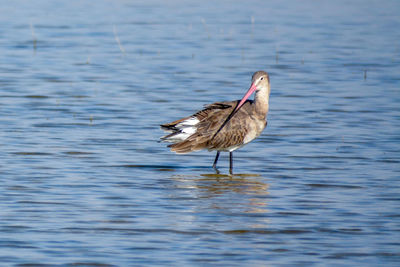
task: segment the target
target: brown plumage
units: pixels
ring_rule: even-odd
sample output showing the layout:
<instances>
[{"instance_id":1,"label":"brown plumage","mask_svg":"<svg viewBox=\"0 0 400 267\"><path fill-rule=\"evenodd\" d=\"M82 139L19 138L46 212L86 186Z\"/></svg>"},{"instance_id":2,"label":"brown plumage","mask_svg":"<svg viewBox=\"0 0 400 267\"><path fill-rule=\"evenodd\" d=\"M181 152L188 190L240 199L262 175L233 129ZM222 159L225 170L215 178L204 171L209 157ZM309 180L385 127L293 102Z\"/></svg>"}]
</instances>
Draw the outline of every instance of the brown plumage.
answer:
<instances>
[{"instance_id":1,"label":"brown plumage","mask_svg":"<svg viewBox=\"0 0 400 267\"><path fill-rule=\"evenodd\" d=\"M217 163L220 151L230 152L230 171L232 174L232 152L259 136L267 124L266 120L268 111L270 88L268 74L263 71L257 71L252 78L252 85L242 100L226 102L218 102L208 105L202 110L188 117L183 118L170 123L161 125L162 129L171 133L161 138L162 141L173 142L169 146L171 150L177 153L187 153L203 149L213 150L217 150L217 154L213 166L215 168ZM254 101L246 99L254 92L256 92Z\"/></svg>"}]
</instances>

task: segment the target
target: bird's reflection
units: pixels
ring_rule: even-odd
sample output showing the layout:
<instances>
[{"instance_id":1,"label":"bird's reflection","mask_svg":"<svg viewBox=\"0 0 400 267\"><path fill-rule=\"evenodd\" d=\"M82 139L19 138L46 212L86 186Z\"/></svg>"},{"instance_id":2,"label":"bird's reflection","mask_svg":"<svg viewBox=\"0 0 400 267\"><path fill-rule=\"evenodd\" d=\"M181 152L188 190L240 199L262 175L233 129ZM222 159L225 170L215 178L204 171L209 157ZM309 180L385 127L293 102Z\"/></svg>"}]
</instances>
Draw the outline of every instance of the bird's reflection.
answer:
<instances>
[{"instance_id":1,"label":"bird's reflection","mask_svg":"<svg viewBox=\"0 0 400 267\"><path fill-rule=\"evenodd\" d=\"M175 175L171 178L175 183L175 187L181 189L186 189L194 198L208 201L201 201L202 205L207 204L210 208L223 210L224 212L241 213L263 213L267 212L268 190L268 184L262 181L264 178L257 174L241 174L229 175L217 174L200 174L199 176Z\"/></svg>"}]
</instances>

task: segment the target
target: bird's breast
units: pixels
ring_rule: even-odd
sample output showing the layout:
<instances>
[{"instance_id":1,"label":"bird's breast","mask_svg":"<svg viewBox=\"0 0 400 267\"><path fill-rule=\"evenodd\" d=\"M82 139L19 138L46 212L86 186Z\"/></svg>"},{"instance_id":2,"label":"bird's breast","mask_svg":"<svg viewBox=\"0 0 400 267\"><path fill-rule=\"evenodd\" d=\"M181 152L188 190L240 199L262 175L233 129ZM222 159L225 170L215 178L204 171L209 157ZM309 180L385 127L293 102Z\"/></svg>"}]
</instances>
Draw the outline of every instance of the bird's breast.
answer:
<instances>
[{"instance_id":1,"label":"bird's breast","mask_svg":"<svg viewBox=\"0 0 400 267\"><path fill-rule=\"evenodd\" d=\"M266 125L266 121L265 120L253 119L253 120L250 127L247 128L249 129L246 135L244 136L243 143L246 144L250 142L256 138L261 134L264 129Z\"/></svg>"}]
</instances>

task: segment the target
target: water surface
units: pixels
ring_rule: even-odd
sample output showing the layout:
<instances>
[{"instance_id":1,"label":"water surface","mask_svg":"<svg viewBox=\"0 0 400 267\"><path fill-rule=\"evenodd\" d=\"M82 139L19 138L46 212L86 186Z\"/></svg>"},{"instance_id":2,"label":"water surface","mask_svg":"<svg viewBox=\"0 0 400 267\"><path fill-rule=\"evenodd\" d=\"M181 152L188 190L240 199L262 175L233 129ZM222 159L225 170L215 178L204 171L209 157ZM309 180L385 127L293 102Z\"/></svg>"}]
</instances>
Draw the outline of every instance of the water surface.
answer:
<instances>
[{"instance_id":1,"label":"water surface","mask_svg":"<svg viewBox=\"0 0 400 267\"><path fill-rule=\"evenodd\" d=\"M239 1L188 2L74 1L64 2L42 1L29 2L17 1L0 4L0 217L0 260L4 265L125 266L131 265L248 266L398 266L400 259L399 181L400 161L400 80L400 4L396 1L301 1L254 1L243 3ZM223 153L219 162L221 175L217 175L211 167L215 154L205 152L177 156L157 141L162 134L157 125L189 115L208 103L240 99L248 87L252 72L263 69L270 73L272 94L267 129L257 140L234 153L234 176L228 176L228 157Z\"/></svg>"}]
</instances>

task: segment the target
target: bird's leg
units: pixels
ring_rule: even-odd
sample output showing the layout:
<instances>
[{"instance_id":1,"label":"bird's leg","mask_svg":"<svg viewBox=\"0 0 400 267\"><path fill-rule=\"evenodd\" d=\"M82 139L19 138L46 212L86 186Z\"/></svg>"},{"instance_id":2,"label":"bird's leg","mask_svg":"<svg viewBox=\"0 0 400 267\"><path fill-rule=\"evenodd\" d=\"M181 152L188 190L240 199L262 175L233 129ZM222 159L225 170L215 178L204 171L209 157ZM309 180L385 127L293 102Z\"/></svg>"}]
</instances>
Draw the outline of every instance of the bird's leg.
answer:
<instances>
[{"instance_id":1,"label":"bird's leg","mask_svg":"<svg viewBox=\"0 0 400 267\"><path fill-rule=\"evenodd\" d=\"M219 152L218 150L213 164L213 168L217 171L216 165L220 154L220 150Z\"/></svg>"},{"instance_id":2,"label":"bird's leg","mask_svg":"<svg viewBox=\"0 0 400 267\"><path fill-rule=\"evenodd\" d=\"M233 166L233 152L230 152L229 156L230 154L230 163L229 172L232 176L233 172L232 174Z\"/></svg>"}]
</instances>

